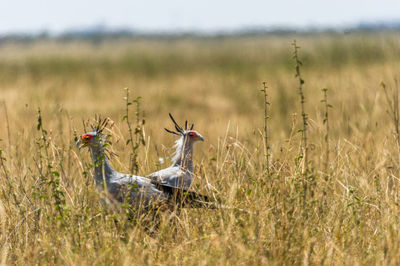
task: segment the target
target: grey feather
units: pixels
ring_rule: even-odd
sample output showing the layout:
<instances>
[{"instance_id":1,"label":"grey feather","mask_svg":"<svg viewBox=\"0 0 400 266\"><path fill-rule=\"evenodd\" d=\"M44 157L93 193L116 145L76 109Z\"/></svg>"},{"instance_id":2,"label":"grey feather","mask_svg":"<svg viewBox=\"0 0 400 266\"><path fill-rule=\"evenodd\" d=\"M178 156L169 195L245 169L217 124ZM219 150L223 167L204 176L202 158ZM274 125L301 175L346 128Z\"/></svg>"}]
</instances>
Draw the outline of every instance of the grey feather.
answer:
<instances>
[{"instance_id":1,"label":"grey feather","mask_svg":"<svg viewBox=\"0 0 400 266\"><path fill-rule=\"evenodd\" d=\"M146 206L158 201L162 201L168 199L169 195L162 191L156 188L155 184L152 184L150 179L144 177L133 175L125 174L118 172L112 168L105 152L103 136L97 132L95 131L84 134L92 136L91 141L85 146L89 147L94 165L94 176L98 189L102 190L105 188L109 195L115 200L119 202L123 202L127 200L132 204ZM82 141L78 141L77 145L81 145Z\"/></svg>"},{"instance_id":2,"label":"grey feather","mask_svg":"<svg viewBox=\"0 0 400 266\"><path fill-rule=\"evenodd\" d=\"M160 185L169 186L175 188L181 188L188 189L192 183L193 169L193 146L195 142L199 140L203 140L203 137L196 131L192 130L194 125L193 123L190 130L183 130L176 122L171 114L169 115L177 130L180 134L171 131L166 129L167 132L171 133L182 136L176 141L174 146L175 150L173 154L171 166L153 173L147 176L153 184ZM185 123L185 129L187 129L187 120Z\"/></svg>"}]
</instances>

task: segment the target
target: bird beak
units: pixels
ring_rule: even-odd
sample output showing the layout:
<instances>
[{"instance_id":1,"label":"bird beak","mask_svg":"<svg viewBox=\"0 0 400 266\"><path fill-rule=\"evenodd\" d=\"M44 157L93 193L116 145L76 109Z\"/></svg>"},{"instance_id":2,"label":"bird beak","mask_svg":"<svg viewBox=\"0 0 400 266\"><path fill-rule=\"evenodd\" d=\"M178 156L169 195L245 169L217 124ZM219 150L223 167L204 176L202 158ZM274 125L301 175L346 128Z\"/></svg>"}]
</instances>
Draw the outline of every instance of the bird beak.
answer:
<instances>
[{"instance_id":1,"label":"bird beak","mask_svg":"<svg viewBox=\"0 0 400 266\"><path fill-rule=\"evenodd\" d=\"M82 143L81 139L76 142L76 146L77 146L79 150L87 145L86 143Z\"/></svg>"},{"instance_id":2,"label":"bird beak","mask_svg":"<svg viewBox=\"0 0 400 266\"><path fill-rule=\"evenodd\" d=\"M81 141L79 139L76 143L76 146L79 148L77 149L81 149L83 145Z\"/></svg>"},{"instance_id":3,"label":"bird beak","mask_svg":"<svg viewBox=\"0 0 400 266\"><path fill-rule=\"evenodd\" d=\"M204 141L204 138L201 136L199 136L199 140L202 141Z\"/></svg>"}]
</instances>

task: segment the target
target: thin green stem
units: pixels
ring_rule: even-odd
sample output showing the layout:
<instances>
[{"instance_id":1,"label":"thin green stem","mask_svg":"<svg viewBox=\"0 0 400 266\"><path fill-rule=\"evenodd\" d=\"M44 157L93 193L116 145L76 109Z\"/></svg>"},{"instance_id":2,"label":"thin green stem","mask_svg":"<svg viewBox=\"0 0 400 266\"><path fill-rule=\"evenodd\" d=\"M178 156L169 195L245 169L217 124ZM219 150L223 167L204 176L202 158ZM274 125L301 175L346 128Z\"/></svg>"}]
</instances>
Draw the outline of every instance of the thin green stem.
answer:
<instances>
[{"instance_id":1,"label":"thin green stem","mask_svg":"<svg viewBox=\"0 0 400 266\"><path fill-rule=\"evenodd\" d=\"M266 168L268 177L270 173L270 164L269 160L270 154L269 152L270 148L268 138L269 138L268 131L268 118L269 120L268 111L268 104L269 106L267 91L267 83L265 82L263 82L263 89L261 90L264 94L264 134L265 148Z\"/></svg>"}]
</instances>

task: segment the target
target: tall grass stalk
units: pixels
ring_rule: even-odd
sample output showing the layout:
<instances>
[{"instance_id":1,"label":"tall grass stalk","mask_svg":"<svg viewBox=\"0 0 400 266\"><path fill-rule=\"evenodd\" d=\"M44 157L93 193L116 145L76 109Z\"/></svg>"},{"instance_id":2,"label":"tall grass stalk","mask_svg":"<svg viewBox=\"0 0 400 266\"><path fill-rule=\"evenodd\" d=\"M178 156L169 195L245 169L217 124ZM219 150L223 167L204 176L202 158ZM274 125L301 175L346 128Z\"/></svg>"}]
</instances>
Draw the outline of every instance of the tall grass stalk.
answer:
<instances>
[{"instance_id":1,"label":"tall grass stalk","mask_svg":"<svg viewBox=\"0 0 400 266\"><path fill-rule=\"evenodd\" d=\"M264 96L264 136L265 148L265 152L266 168L267 174L269 177L270 171L270 148L269 144L268 125L268 118L269 120L268 111L268 105L270 104L268 101L267 87L267 83L265 82L263 82L263 88L261 91L263 92Z\"/></svg>"},{"instance_id":2,"label":"tall grass stalk","mask_svg":"<svg viewBox=\"0 0 400 266\"><path fill-rule=\"evenodd\" d=\"M11 135L10 130L9 119L8 115L7 106L5 101L2 101L3 105L4 111L6 122L7 133L8 141L8 153L10 157L11 155Z\"/></svg>"},{"instance_id":3,"label":"tall grass stalk","mask_svg":"<svg viewBox=\"0 0 400 266\"><path fill-rule=\"evenodd\" d=\"M37 112L37 129L42 135L36 140L37 148L37 152L39 157L38 161L41 163L37 166L41 176L42 182L43 187L44 186L41 190L42 195L46 195L46 185L50 187L51 191L50 197L53 201L53 204L57 214L52 218L56 221L60 221L63 226L65 225L65 220L64 220L67 208L65 198L65 196L60 184L60 172L56 168L54 164L55 159L54 155L56 147L50 143L48 132L43 126L43 120L40 107ZM58 165L62 165L62 156L61 161ZM45 169L43 169L43 162L44 160ZM50 149L54 149L50 155ZM44 150L44 154L42 154L42 150Z\"/></svg>"},{"instance_id":4,"label":"tall grass stalk","mask_svg":"<svg viewBox=\"0 0 400 266\"><path fill-rule=\"evenodd\" d=\"M324 170L326 177L326 179L329 175L328 171L329 159L330 148L329 139L329 129L330 131L329 124L329 108L332 107L328 102L328 97L327 93L329 89L326 88L322 89L323 94L323 98L320 102L324 103L324 112L323 123L325 126L325 137L324 135L325 151Z\"/></svg>"},{"instance_id":5,"label":"tall grass stalk","mask_svg":"<svg viewBox=\"0 0 400 266\"><path fill-rule=\"evenodd\" d=\"M141 119L140 114L140 102L141 96L136 97L132 102L130 99L130 92L129 88L125 88L126 94L124 98L125 102L125 114L122 119L122 121L126 121L128 127L129 137L126 142L126 145L130 145L131 150L130 157L130 166L129 168L131 173L137 174L139 169L138 156L138 149L141 145L145 146L145 140L144 136L143 127L145 123L145 119ZM132 123L130 120L129 111L130 113L129 107L133 104L137 105L135 111L136 124L135 128L132 127Z\"/></svg>"},{"instance_id":6,"label":"tall grass stalk","mask_svg":"<svg viewBox=\"0 0 400 266\"><path fill-rule=\"evenodd\" d=\"M4 176L6 180L9 180L9 174L7 169L6 168L5 161L6 163L6 157L3 155L3 151L0 147L0 165L4 173ZM0 139L0 143L2 140L3 139Z\"/></svg>"},{"instance_id":7,"label":"tall grass stalk","mask_svg":"<svg viewBox=\"0 0 400 266\"><path fill-rule=\"evenodd\" d=\"M387 104L389 108L388 113L391 119L394 130L394 135L396 143L397 148L398 162L399 176L400 174L400 118L399 97L399 93L398 82L396 78L395 81L395 88L390 91L392 92L389 92L387 87L385 83L381 81L381 87L382 87L384 91Z\"/></svg>"},{"instance_id":8,"label":"tall grass stalk","mask_svg":"<svg viewBox=\"0 0 400 266\"><path fill-rule=\"evenodd\" d=\"M307 174L309 170L308 155L308 145L307 141L308 141L307 137L308 123L308 117L305 111L305 99L303 91L303 86L305 82L301 75L301 69L302 63L299 58L298 51L300 49L299 45L298 47L295 39L292 44L293 48L293 58L295 61L295 67L296 73L295 77L299 78L298 79L298 90L300 97L301 108L302 122L303 120L302 127L302 137L301 150L303 166L302 172L303 174Z\"/></svg>"}]
</instances>

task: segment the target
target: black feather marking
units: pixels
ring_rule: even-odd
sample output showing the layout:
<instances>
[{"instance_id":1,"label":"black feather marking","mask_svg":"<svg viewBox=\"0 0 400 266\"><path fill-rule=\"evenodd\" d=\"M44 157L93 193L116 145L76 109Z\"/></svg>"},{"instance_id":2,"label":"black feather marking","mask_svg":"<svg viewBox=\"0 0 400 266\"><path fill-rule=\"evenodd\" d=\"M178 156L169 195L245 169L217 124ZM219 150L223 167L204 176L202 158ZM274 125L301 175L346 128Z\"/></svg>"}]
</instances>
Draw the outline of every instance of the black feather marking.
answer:
<instances>
[{"instance_id":1,"label":"black feather marking","mask_svg":"<svg viewBox=\"0 0 400 266\"><path fill-rule=\"evenodd\" d=\"M95 123L90 125L90 126L95 133L101 134L106 127L107 127L110 120L109 118L101 119L101 116L96 114L95 117L94 122Z\"/></svg>"},{"instance_id":2,"label":"black feather marking","mask_svg":"<svg viewBox=\"0 0 400 266\"><path fill-rule=\"evenodd\" d=\"M177 131L183 134L183 129L180 127L171 114L170 112L169 115L174 124Z\"/></svg>"},{"instance_id":3,"label":"black feather marking","mask_svg":"<svg viewBox=\"0 0 400 266\"><path fill-rule=\"evenodd\" d=\"M177 133L167 129L168 128L163 128L169 133L171 133L179 136L181 135Z\"/></svg>"},{"instance_id":4,"label":"black feather marking","mask_svg":"<svg viewBox=\"0 0 400 266\"><path fill-rule=\"evenodd\" d=\"M177 126L175 124L175 128L178 132L182 133L181 129Z\"/></svg>"},{"instance_id":5,"label":"black feather marking","mask_svg":"<svg viewBox=\"0 0 400 266\"><path fill-rule=\"evenodd\" d=\"M102 133L103 130L107 127L109 120L110 119L106 118L102 121L100 120L99 126L98 133Z\"/></svg>"},{"instance_id":6,"label":"black feather marking","mask_svg":"<svg viewBox=\"0 0 400 266\"><path fill-rule=\"evenodd\" d=\"M192 191L188 190L184 188L177 187L164 184L160 184L160 183L156 181L152 181L151 183L152 183L160 190L174 197L177 203L183 204L184 205L188 204L188 205L193 207L196 206L201 207L206 203L212 203L213 201L208 196Z\"/></svg>"},{"instance_id":7,"label":"black feather marking","mask_svg":"<svg viewBox=\"0 0 400 266\"><path fill-rule=\"evenodd\" d=\"M85 122L82 118L83 129L84 127L84 133L87 133Z\"/></svg>"}]
</instances>

